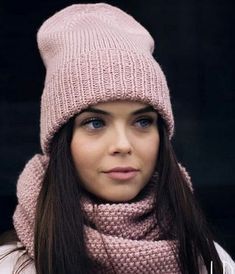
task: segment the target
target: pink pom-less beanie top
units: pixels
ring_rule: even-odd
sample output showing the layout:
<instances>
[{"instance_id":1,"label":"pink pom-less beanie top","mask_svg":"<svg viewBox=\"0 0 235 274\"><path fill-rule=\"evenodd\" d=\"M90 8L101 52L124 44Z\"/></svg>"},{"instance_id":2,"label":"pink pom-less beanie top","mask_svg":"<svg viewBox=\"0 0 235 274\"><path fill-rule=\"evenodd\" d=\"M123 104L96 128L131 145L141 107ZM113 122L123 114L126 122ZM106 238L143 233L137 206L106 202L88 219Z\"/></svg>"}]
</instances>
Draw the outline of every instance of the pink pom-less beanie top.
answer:
<instances>
[{"instance_id":1,"label":"pink pom-less beanie top","mask_svg":"<svg viewBox=\"0 0 235 274\"><path fill-rule=\"evenodd\" d=\"M37 39L41 56L46 67L46 76L44 88L41 100L41 145L44 153L49 154L51 140L60 127L76 114L86 107L102 102L117 100L127 100L144 102L153 106L163 118L166 124L170 139L174 131L174 123L169 93L165 77L159 65L153 57L154 41L149 32L132 17L118 8L107 4L99 3L97 4L78 4L70 6L58 12L43 23L38 32Z\"/></svg>"}]
</instances>

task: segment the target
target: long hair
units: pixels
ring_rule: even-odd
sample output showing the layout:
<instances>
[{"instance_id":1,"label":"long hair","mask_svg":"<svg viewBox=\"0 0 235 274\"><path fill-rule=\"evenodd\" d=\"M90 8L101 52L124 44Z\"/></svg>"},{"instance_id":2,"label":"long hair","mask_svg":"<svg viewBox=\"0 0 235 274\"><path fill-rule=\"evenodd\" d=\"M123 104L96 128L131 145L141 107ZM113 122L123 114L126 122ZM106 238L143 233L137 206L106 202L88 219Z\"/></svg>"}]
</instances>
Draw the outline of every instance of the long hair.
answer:
<instances>
[{"instance_id":1,"label":"long hair","mask_svg":"<svg viewBox=\"0 0 235 274\"><path fill-rule=\"evenodd\" d=\"M37 274L56 274L69 273L73 274L78 273L88 273L89 261L86 250L84 235L84 220L80 204L81 186L77 178L70 151L70 145L72 136L73 120L70 120L54 137L53 142L51 147L49 164L47 169L45 175L39 195L36 208L34 249L35 257L35 263Z\"/></svg>"},{"instance_id":2,"label":"long hair","mask_svg":"<svg viewBox=\"0 0 235 274\"><path fill-rule=\"evenodd\" d=\"M84 228L84 217L82 213L80 201L81 189L81 184L75 170L70 150L70 145L72 137L73 125L73 118L68 123L61 128L54 137L51 144L50 159L49 164L44 177L36 208L34 240L35 262L37 274L61 274L68 273L72 274L79 273L89 273L91 268L92 263L89 259L85 241ZM222 264L214 245L213 240L213 236L209 229L204 216L188 184L179 167L178 162L167 133L163 119L159 115L158 122L158 126L160 138L160 142L159 153L156 168L159 174L156 195L156 220L162 231L162 239L174 239L178 240L178 253L175 255L182 273L188 274L195 273L199 273L199 257L204 263L209 273L210 271L211 262L213 262L213 273L218 274L222 274ZM167 222L165 216L166 211L170 217Z\"/></svg>"},{"instance_id":3,"label":"long hair","mask_svg":"<svg viewBox=\"0 0 235 274\"><path fill-rule=\"evenodd\" d=\"M177 158L176 156L164 125L164 121L159 116L159 128L160 142L159 155L157 163L159 175L159 182L157 186L156 209L156 218L160 227L164 233L166 239L177 239L179 243L179 265L182 273L188 274L193 273L199 273L199 258L203 260L209 274L211 271L211 265L213 265L213 273L219 274L223 274L222 264L215 247L213 240L214 236L210 230L203 212L202 211L199 204L194 195L188 181L182 173L179 167ZM168 211L170 215L170 224L165 221L165 215Z\"/></svg>"}]
</instances>

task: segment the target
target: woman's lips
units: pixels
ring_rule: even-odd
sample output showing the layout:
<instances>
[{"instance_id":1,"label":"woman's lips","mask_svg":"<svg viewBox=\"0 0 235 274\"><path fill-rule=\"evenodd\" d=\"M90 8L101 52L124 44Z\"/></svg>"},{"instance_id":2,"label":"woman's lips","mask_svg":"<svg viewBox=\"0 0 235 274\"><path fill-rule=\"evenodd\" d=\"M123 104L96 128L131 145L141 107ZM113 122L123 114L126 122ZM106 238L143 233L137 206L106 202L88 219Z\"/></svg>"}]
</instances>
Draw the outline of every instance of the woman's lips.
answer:
<instances>
[{"instance_id":1,"label":"woman's lips","mask_svg":"<svg viewBox=\"0 0 235 274\"><path fill-rule=\"evenodd\" d=\"M106 173L105 174L112 179L119 180L129 180L135 177L139 171L138 170L134 170L132 171L124 172L120 172L114 171Z\"/></svg>"}]
</instances>

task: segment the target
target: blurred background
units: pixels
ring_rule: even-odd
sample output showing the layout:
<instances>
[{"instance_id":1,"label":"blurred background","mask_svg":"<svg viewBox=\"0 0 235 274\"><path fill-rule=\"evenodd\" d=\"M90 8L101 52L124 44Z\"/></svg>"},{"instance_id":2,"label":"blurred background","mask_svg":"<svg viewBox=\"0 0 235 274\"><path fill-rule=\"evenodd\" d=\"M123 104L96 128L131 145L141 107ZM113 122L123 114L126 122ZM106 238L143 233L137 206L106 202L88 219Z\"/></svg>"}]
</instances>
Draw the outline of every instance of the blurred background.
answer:
<instances>
[{"instance_id":1,"label":"blurred background","mask_svg":"<svg viewBox=\"0 0 235 274\"><path fill-rule=\"evenodd\" d=\"M235 182L234 178L235 162L235 94L234 67L234 48L233 21L235 4L234 0L186 0L170 1L166 0L128 1L103 1L117 6L134 16L139 22L149 30L155 40L155 57L160 64L167 77L175 117L176 129L173 142L178 159L187 169L192 179L195 193L206 215L217 241L235 258ZM25 164L35 153L40 153L39 134L40 98L43 87L45 72L36 44L36 33L43 21L61 9L71 4L80 3L94 3L98 1L15 1L1 0L0 5L0 164L0 233L12 227L12 216L16 203L16 185L17 179Z\"/></svg>"}]
</instances>

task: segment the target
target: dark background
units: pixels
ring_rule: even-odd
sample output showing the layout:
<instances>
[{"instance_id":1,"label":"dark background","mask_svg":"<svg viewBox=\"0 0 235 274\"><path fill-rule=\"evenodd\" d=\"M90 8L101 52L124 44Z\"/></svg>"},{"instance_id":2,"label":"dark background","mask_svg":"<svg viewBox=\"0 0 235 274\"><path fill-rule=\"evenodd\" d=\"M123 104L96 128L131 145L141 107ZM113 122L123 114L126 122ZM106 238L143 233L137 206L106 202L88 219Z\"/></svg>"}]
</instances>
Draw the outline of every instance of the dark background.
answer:
<instances>
[{"instance_id":1,"label":"dark background","mask_svg":"<svg viewBox=\"0 0 235 274\"><path fill-rule=\"evenodd\" d=\"M187 0L170 1L164 0L153 0L151 1L103 1L119 7L132 15L149 30L156 42L155 55L167 77L170 90L176 125L176 131L173 139L173 143L179 160L187 169L192 178L195 193L215 234L215 238L235 259L235 184L234 180L235 158L235 117L234 48L233 21L235 4L235 0L213 1ZM16 204L15 192L17 179L25 164L34 154L40 152L39 139L39 126L40 100L45 72L36 44L36 33L43 21L60 9L75 3L91 3L96 1L12 1L1 0L0 5L0 161L0 233L12 227L11 217Z\"/></svg>"}]
</instances>

